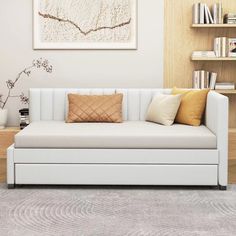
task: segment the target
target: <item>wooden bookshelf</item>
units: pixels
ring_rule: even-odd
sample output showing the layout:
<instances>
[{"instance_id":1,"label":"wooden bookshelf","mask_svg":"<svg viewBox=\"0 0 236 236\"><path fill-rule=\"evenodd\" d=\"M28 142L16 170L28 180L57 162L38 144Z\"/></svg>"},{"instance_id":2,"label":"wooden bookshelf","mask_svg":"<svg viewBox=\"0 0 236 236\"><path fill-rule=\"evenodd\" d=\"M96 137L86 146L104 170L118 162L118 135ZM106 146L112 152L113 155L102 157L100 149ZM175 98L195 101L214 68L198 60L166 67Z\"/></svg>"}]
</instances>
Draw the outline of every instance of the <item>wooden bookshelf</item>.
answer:
<instances>
[{"instance_id":1,"label":"wooden bookshelf","mask_svg":"<svg viewBox=\"0 0 236 236\"><path fill-rule=\"evenodd\" d=\"M213 58L207 57L193 57L192 55L191 60L194 61L236 61L236 57L215 57L217 58L211 57Z\"/></svg>"},{"instance_id":2,"label":"wooden bookshelf","mask_svg":"<svg viewBox=\"0 0 236 236\"><path fill-rule=\"evenodd\" d=\"M221 82L236 82L236 58L208 58L196 57L192 58L192 51L207 51L212 50L214 38L221 37L236 38L236 24L192 24L192 7L196 0L165 0L165 51L164 56L165 60L164 77L164 87L169 88L175 86L181 88L192 88L192 75L193 71L198 70L213 71L218 74ZM229 98L229 158L236 160L236 90L216 90L216 92L223 94ZM236 1L232 0L222 0L220 1L223 5L223 14L235 11L236 7ZM218 1L212 0L203 0L209 6L211 6Z\"/></svg>"},{"instance_id":3,"label":"wooden bookshelf","mask_svg":"<svg viewBox=\"0 0 236 236\"><path fill-rule=\"evenodd\" d=\"M236 28L236 24L192 24L192 28Z\"/></svg>"}]
</instances>

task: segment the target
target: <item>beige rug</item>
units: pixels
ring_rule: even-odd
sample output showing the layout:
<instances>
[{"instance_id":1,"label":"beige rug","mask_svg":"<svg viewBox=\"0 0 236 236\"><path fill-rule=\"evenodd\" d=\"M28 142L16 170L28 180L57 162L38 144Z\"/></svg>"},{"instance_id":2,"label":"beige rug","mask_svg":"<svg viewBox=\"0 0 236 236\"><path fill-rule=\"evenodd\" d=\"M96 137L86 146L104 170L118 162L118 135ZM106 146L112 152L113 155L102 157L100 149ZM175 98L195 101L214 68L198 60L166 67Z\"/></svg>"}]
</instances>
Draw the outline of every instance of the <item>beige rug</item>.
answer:
<instances>
[{"instance_id":1,"label":"beige rug","mask_svg":"<svg viewBox=\"0 0 236 236\"><path fill-rule=\"evenodd\" d=\"M10 190L6 189L6 185L0 185L0 236L94 236L196 236L236 236L236 186L230 186L228 191L222 191L206 188L201 189L179 188L107 188L69 187L65 188L61 187L27 187Z\"/></svg>"}]
</instances>

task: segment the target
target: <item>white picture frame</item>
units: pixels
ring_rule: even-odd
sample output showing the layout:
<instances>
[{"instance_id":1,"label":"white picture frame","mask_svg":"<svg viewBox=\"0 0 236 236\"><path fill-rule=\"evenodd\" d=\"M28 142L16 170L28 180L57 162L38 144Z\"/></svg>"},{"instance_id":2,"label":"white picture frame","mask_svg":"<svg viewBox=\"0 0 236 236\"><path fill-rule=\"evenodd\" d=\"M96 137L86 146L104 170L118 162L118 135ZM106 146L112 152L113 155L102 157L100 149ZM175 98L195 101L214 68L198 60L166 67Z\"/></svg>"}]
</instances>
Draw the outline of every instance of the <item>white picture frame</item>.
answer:
<instances>
[{"instance_id":1,"label":"white picture frame","mask_svg":"<svg viewBox=\"0 0 236 236\"><path fill-rule=\"evenodd\" d=\"M231 57L236 57L236 38L229 38L228 41L228 51L229 49L228 56Z\"/></svg>"},{"instance_id":2,"label":"white picture frame","mask_svg":"<svg viewBox=\"0 0 236 236\"><path fill-rule=\"evenodd\" d=\"M43 0L33 0L33 50L54 49L103 49L132 50L136 50L137 48L137 8L138 8L137 4L137 0L129 0L131 4L131 12L130 29L131 39L127 42L44 42L41 38L40 16L39 13L40 1L45 1Z\"/></svg>"}]
</instances>

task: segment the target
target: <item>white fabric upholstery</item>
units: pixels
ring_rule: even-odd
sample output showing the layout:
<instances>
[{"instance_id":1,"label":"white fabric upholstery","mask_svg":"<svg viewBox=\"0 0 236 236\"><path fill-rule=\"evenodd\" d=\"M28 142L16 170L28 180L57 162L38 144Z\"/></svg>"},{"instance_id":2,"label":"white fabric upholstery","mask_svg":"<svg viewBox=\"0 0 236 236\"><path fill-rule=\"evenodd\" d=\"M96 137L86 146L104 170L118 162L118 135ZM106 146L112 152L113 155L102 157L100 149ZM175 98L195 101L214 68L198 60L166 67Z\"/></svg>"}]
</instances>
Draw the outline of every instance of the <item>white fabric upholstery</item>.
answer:
<instances>
[{"instance_id":1,"label":"white fabric upholstery","mask_svg":"<svg viewBox=\"0 0 236 236\"><path fill-rule=\"evenodd\" d=\"M16 135L16 145L8 148L7 168L8 168L7 182L11 188L16 184L114 184L181 185L218 185L227 186L228 112L228 98L211 91L208 96L206 112L206 126L194 127L182 125L175 125L167 127L156 124L144 122L146 111L154 94L159 93L169 94L171 90L155 89L52 89L31 89L30 94L30 116L32 123L25 129ZM119 124L65 124L64 121L67 110L66 95L70 92L78 92L82 94L110 94L115 92L124 93L123 110L123 115L126 122ZM94 148L79 148L85 146ZM113 157L116 161L112 160L108 157ZM62 178L60 172L64 173ZM100 147L94 150L95 146ZM122 179L119 178L122 172Z\"/></svg>"},{"instance_id":2,"label":"white fabric upholstery","mask_svg":"<svg viewBox=\"0 0 236 236\"><path fill-rule=\"evenodd\" d=\"M220 160L219 165L219 184L223 186L226 186L228 182L228 116L229 102L227 97L220 94L214 92L210 92L208 95L206 113L206 125L217 137L217 148L219 151L219 156Z\"/></svg>"},{"instance_id":3,"label":"white fabric upholstery","mask_svg":"<svg viewBox=\"0 0 236 236\"><path fill-rule=\"evenodd\" d=\"M49 120L61 121L65 120L65 117L67 113L67 94L70 93L88 94L99 95L106 94L123 93L124 96L123 101L123 119L131 121L145 120L146 112L151 101L153 96L157 93L169 94L172 91L169 89L30 89L30 117L31 121L51 121Z\"/></svg>"},{"instance_id":4,"label":"white fabric upholstery","mask_svg":"<svg viewBox=\"0 0 236 236\"><path fill-rule=\"evenodd\" d=\"M119 148L123 149L128 148L134 148L138 149L145 148L151 148L162 149L166 148L173 149L179 148L188 149L210 149L216 148L216 136L207 128L205 126L195 127L177 124L170 127L164 126L149 122L141 121L128 121L120 124L104 123L89 123L67 124L63 122L52 121L46 122L40 121L42 122L33 122L26 128L15 136L15 147L18 148Z\"/></svg>"}]
</instances>

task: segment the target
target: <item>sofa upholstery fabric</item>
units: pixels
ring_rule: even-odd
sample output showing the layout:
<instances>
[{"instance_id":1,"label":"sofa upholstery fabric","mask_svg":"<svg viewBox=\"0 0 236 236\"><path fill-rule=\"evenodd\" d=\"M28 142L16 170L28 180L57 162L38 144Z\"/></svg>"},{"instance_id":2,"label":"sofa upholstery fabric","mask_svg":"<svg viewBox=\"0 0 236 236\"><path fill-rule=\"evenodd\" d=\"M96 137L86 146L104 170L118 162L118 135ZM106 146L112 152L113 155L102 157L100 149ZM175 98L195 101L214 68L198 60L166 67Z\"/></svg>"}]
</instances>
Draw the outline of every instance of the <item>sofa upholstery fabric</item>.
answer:
<instances>
[{"instance_id":1,"label":"sofa upholstery fabric","mask_svg":"<svg viewBox=\"0 0 236 236\"><path fill-rule=\"evenodd\" d=\"M121 123L66 123L62 121L42 121L38 122L33 122L27 127L15 136L15 147L18 148L111 148L122 149L126 148L135 149L142 148L165 149L211 149L216 148L216 137L207 127L203 126L195 127L178 124L175 124L171 127L143 121L128 121Z\"/></svg>"}]
</instances>

